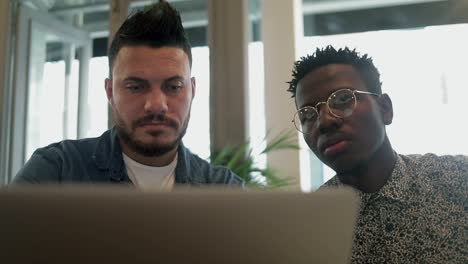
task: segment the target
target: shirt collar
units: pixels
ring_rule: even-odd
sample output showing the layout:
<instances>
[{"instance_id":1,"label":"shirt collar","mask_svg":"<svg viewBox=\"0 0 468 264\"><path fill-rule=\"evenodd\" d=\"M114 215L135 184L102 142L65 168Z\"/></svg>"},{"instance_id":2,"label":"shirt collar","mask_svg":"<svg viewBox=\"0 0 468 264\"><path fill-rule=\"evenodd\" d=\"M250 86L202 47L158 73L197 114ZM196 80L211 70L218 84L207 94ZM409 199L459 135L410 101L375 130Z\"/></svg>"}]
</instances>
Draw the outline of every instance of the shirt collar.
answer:
<instances>
[{"instance_id":1,"label":"shirt collar","mask_svg":"<svg viewBox=\"0 0 468 264\"><path fill-rule=\"evenodd\" d=\"M409 169L404 161L400 155L397 155L397 159L394 168L390 177L383 187L378 191L374 193L365 193L361 191L356 189L361 199L364 203L374 199L383 198L403 202L408 201L409 197L409 180L410 180L408 171ZM326 184L329 185L336 185L341 186L343 184L336 175Z\"/></svg>"},{"instance_id":2,"label":"shirt collar","mask_svg":"<svg viewBox=\"0 0 468 264\"><path fill-rule=\"evenodd\" d=\"M190 157L191 153L189 151L184 145L182 141L181 141L179 145L178 150L177 165L175 169L175 179L177 183L187 183L191 182L192 183L194 182L193 175L197 175L197 168L196 168L192 165L190 161Z\"/></svg>"},{"instance_id":3,"label":"shirt collar","mask_svg":"<svg viewBox=\"0 0 468 264\"><path fill-rule=\"evenodd\" d=\"M117 131L115 127L114 127L107 131L99 138L94 150L92 157L97 167L102 170L109 170L109 177L110 181L119 182L124 181L129 182L130 180L127 174L123 160L121 148L118 139L117 135Z\"/></svg>"},{"instance_id":4,"label":"shirt collar","mask_svg":"<svg viewBox=\"0 0 468 264\"><path fill-rule=\"evenodd\" d=\"M99 137L94 149L92 158L94 161L96 166L100 169L105 170L110 168L113 159L116 154L121 152L120 144L118 143L117 132L115 128L112 128Z\"/></svg>"},{"instance_id":5,"label":"shirt collar","mask_svg":"<svg viewBox=\"0 0 468 264\"><path fill-rule=\"evenodd\" d=\"M397 160L393 171L390 177L387 182L377 193L381 196L393 200L404 202L409 199L409 181L410 179L407 165L404 161L400 155L397 155Z\"/></svg>"}]
</instances>

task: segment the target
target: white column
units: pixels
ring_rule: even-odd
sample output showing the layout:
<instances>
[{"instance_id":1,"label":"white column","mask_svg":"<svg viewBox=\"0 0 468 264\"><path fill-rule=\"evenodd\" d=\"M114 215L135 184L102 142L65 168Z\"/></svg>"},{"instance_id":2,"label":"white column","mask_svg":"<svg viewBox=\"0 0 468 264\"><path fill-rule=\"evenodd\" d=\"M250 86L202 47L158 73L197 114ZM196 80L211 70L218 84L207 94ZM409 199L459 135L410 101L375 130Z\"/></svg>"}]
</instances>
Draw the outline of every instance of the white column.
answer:
<instances>
[{"instance_id":1,"label":"white column","mask_svg":"<svg viewBox=\"0 0 468 264\"><path fill-rule=\"evenodd\" d=\"M248 78L248 15L247 0L208 0L208 40L210 51L210 110L211 150L214 151L219 150L227 145L240 145L247 141L248 133L248 100L247 96Z\"/></svg>"},{"instance_id":2,"label":"white column","mask_svg":"<svg viewBox=\"0 0 468 264\"><path fill-rule=\"evenodd\" d=\"M92 57L92 44L91 40L82 46L81 47L78 58L80 62L79 69L79 85L78 92L79 90L78 98L79 96L78 105L78 116L77 139L84 138L87 132L90 128L90 118L92 114L89 105L88 101L89 77L89 67L90 61ZM104 89L104 80L102 80L102 89ZM113 124L113 119L108 121Z\"/></svg>"},{"instance_id":3,"label":"white column","mask_svg":"<svg viewBox=\"0 0 468 264\"><path fill-rule=\"evenodd\" d=\"M3 34L0 34L0 122L3 112L3 108L4 90L6 90L5 83L5 65L7 65L9 60L7 58L7 38L9 30L8 22L9 18L9 1L0 1L0 29ZM0 131L1 136L2 131Z\"/></svg>"},{"instance_id":4,"label":"white column","mask_svg":"<svg viewBox=\"0 0 468 264\"><path fill-rule=\"evenodd\" d=\"M300 40L303 36L303 17L301 8L302 0L264 0L262 3L262 10L261 33L264 49L265 81L265 101L266 123L267 131L271 131L271 134L276 134L281 131L294 129L294 125L291 123L295 109L294 102L287 90L288 86L287 81L291 80L291 72L293 64L297 59L297 53ZM290 188L298 191L300 187L300 156L299 151L293 150L268 153L267 162L268 166L277 170L280 176L293 183Z\"/></svg>"},{"instance_id":5,"label":"white column","mask_svg":"<svg viewBox=\"0 0 468 264\"><path fill-rule=\"evenodd\" d=\"M109 48L114 36L114 35L125 20L128 16L129 0L110 0L109 17L109 29L108 44ZM108 118L108 128L112 127L115 123L112 112L112 110L109 105ZM103 88L104 90L104 80L103 82Z\"/></svg>"},{"instance_id":6,"label":"white column","mask_svg":"<svg viewBox=\"0 0 468 264\"><path fill-rule=\"evenodd\" d=\"M124 22L128 15L129 3L130 0L110 0L109 15L109 34L108 41L109 47L114 35L121 25Z\"/></svg>"},{"instance_id":7,"label":"white column","mask_svg":"<svg viewBox=\"0 0 468 264\"><path fill-rule=\"evenodd\" d=\"M9 30L8 24L9 12L9 1L0 1L0 29L3 34L0 34L0 119L2 112L1 103L3 99L3 93L5 82L4 83L5 73L5 66L8 62L6 54L7 44L7 38Z\"/></svg>"},{"instance_id":8,"label":"white column","mask_svg":"<svg viewBox=\"0 0 468 264\"><path fill-rule=\"evenodd\" d=\"M0 185L5 184L8 180L7 170L8 156L8 135L9 131L8 112L8 98L7 94L8 84L7 71L9 63L9 59L7 50L8 48L8 38L10 30L9 23L9 9L10 1L0 1L0 32L4 32L0 36Z\"/></svg>"}]
</instances>

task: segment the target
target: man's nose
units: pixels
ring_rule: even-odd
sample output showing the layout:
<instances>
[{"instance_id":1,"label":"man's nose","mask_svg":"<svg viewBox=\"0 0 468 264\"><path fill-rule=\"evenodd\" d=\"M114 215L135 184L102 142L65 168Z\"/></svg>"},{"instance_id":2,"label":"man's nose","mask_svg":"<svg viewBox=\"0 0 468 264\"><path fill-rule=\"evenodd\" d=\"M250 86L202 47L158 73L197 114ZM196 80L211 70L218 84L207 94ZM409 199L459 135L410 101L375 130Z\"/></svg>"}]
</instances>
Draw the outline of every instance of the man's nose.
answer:
<instances>
[{"instance_id":1,"label":"man's nose","mask_svg":"<svg viewBox=\"0 0 468 264\"><path fill-rule=\"evenodd\" d=\"M342 121L342 119L337 117L331 113L329 108L325 104L320 106L322 106L323 107L318 107L317 112L318 110L318 116L317 125L320 132L321 133L325 133L337 128L341 125Z\"/></svg>"},{"instance_id":2,"label":"man's nose","mask_svg":"<svg viewBox=\"0 0 468 264\"><path fill-rule=\"evenodd\" d=\"M144 109L145 107L145 112L149 113L158 114L164 114L168 111L167 98L165 94L160 87L153 87L150 92L146 95Z\"/></svg>"}]
</instances>

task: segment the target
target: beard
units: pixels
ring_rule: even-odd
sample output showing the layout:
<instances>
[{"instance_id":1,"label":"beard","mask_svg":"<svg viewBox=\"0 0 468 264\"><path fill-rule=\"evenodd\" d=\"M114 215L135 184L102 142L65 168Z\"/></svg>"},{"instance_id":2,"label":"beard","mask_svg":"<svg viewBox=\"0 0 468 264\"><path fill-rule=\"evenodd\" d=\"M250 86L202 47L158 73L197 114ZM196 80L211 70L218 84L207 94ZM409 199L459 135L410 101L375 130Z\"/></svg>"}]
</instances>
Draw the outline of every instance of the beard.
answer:
<instances>
[{"instance_id":1,"label":"beard","mask_svg":"<svg viewBox=\"0 0 468 264\"><path fill-rule=\"evenodd\" d=\"M123 120L118 112L114 110L114 116L116 120L116 127L119 138L121 140L128 145L130 149L137 153L146 157L156 157L161 156L173 150L178 147L184 135L185 135L190 117L190 111L187 116L179 131L178 123L173 120L167 118L166 116L162 115L151 114L132 122L130 127L126 126ZM156 143L150 144L140 141L135 134L135 129L143 124L154 120L163 123L173 128L176 132L176 138L172 142L166 143ZM160 136L163 132L151 132L150 135L154 137Z\"/></svg>"}]
</instances>

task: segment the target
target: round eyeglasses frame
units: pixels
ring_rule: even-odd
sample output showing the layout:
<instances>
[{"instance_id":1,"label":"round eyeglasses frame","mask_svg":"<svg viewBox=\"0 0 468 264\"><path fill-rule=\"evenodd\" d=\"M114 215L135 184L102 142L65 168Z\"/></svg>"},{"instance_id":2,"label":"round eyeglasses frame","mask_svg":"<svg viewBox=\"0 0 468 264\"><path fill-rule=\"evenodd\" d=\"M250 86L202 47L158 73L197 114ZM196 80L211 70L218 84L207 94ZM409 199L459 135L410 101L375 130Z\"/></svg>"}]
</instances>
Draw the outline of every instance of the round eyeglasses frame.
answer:
<instances>
[{"instance_id":1,"label":"round eyeglasses frame","mask_svg":"<svg viewBox=\"0 0 468 264\"><path fill-rule=\"evenodd\" d=\"M308 134L312 132L303 132L302 125L299 121L299 124L295 121L299 114L305 110L311 110L315 111L316 119L308 126L315 124L319 119L319 115L318 106L322 104L326 104L329 113L333 116L337 118L345 118L351 116L355 109L357 104L356 94L364 94L371 95L379 97L382 95L380 94L365 91L348 89L339 89L330 94L326 101L319 102L314 106L306 106L301 108L297 110L293 117L292 121L296 129L300 132L304 134ZM353 96L352 101L353 100L351 109L343 115L335 114L330 106L330 101L335 98L338 93L346 92L344 91L348 91Z\"/></svg>"}]
</instances>

